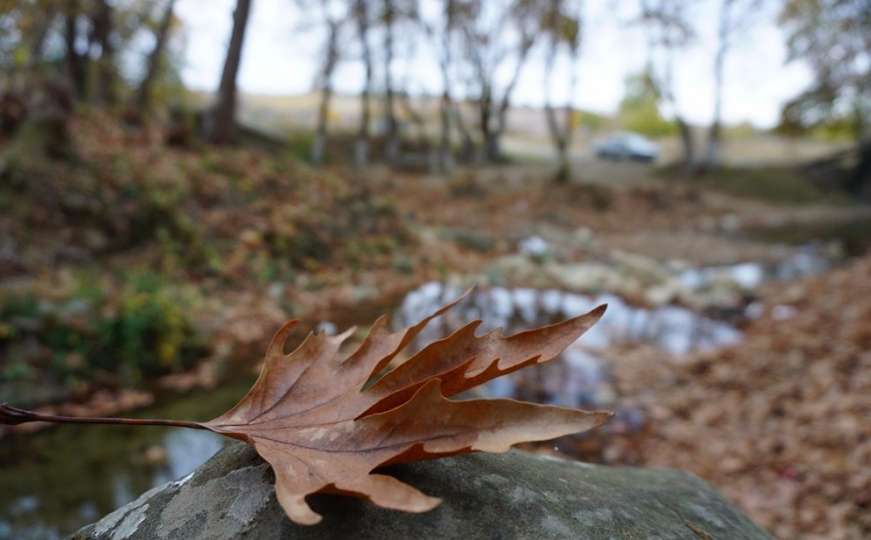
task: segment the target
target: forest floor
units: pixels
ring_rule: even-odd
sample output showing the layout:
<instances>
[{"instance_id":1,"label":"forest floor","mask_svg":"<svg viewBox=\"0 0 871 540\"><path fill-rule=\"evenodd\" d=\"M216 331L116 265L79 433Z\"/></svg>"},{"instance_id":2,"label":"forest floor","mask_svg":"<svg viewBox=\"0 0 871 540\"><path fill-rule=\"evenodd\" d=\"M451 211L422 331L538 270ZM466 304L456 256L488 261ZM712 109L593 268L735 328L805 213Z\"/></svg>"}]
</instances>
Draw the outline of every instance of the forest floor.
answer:
<instances>
[{"instance_id":1,"label":"forest floor","mask_svg":"<svg viewBox=\"0 0 871 540\"><path fill-rule=\"evenodd\" d=\"M802 180L777 177L779 201L762 186L762 197L736 197L728 182L675 180L644 165L580 162L570 183L554 184L547 163L521 163L479 168L459 168L449 176L391 170L385 167L313 169L292 157L249 148L167 147L157 130L124 128L97 112L75 118L75 160L60 162L20 152L0 158L0 400L64 414L112 414L151 403L156 388L187 389L218 384L242 363L255 364L272 332L287 318L302 319L302 328L364 324L393 309L407 292L430 281L565 289L581 293L609 291L602 281L545 279L545 274L585 262L608 266L630 259L637 274L660 274L665 269L776 261L793 249L768 237L806 228L816 232L845 223L867 235L870 209L819 192ZM868 426L871 390L871 259L858 243L849 262L806 280L767 284L751 293L762 314L744 325L745 339L735 346L674 361L659 350L639 345L608 351L617 386L649 414L644 429L611 436L594 453L601 462L685 467L717 485L778 537L857 538L871 534ZM618 275L621 296L640 306L665 301L651 294L644 277ZM720 299L677 294L665 298L704 312L725 308Z\"/></svg>"}]
</instances>

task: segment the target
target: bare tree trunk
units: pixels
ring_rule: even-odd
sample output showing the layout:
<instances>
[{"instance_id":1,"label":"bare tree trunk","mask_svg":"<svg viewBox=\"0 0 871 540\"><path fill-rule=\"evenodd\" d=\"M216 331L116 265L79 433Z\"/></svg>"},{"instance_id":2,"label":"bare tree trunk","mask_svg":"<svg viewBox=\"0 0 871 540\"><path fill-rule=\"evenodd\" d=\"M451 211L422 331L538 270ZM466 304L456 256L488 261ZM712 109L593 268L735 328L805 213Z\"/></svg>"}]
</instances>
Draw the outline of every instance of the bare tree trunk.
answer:
<instances>
[{"instance_id":1,"label":"bare tree trunk","mask_svg":"<svg viewBox=\"0 0 871 540\"><path fill-rule=\"evenodd\" d=\"M678 127L681 140L684 172L688 175L694 174L696 171L695 153L692 129L681 116L675 114L675 121Z\"/></svg>"},{"instance_id":2,"label":"bare tree trunk","mask_svg":"<svg viewBox=\"0 0 871 540\"><path fill-rule=\"evenodd\" d=\"M395 104L395 95L392 77L392 67L394 56L394 26L396 14L394 0L383 0L384 11L383 15L385 24L384 46L385 58L385 101L386 127L385 148L386 158L389 163L394 163L398 160L399 150L399 128L396 115Z\"/></svg>"},{"instance_id":3,"label":"bare tree trunk","mask_svg":"<svg viewBox=\"0 0 871 540\"><path fill-rule=\"evenodd\" d=\"M325 159L328 134L327 130L327 126L330 102L332 97L332 91L331 87L324 87L321 91L321 96L318 111L318 116L317 125L311 148L310 159L315 164L322 164Z\"/></svg>"},{"instance_id":4,"label":"bare tree trunk","mask_svg":"<svg viewBox=\"0 0 871 540\"><path fill-rule=\"evenodd\" d=\"M676 99L674 92L673 73L673 51L671 48L671 44L667 42L666 49L665 71L663 80L659 85L659 91L671 108L678 130L681 141L682 155L682 167L685 175L691 175L695 173L697 167L695 153L695 145L691 126L685 121L678 109Z\"/></svg>"},{"instance_id":5,"label":"bare tree trunk","mask_svg":"<svg viewBox=\"0 0 871 540\"><path fill-rule=\"evenodd\" d=\"M460 159L468 162L472 160L476 153L475 143L470 131L466 125L463 115L458 103L454 102L451 108L451 114L460 136L461 142Z\"/></svg>"},{"instance_id":6,"label":"bare tree trunk","mask_svg":"<svg viewBox=\"0 0 871 540\"><path fill-rule=\"evenodd\" d=\"M404 89L397 93L398 102L405 115L416 128L418 143L420 147L426 147L430 145L426 130L426 124L423 116L419 111L414 108L408 91Z\"/></svg>"},{"instance_id":7,"label":"bare tree trunk","mask_svg":"<svg viewBox=\"0 0 871 540\"><path fill-rule=\"evenodd\" d=\"M647 26L647 43L648 49L647 68L648 74L658 94L660 102L669 105L680 135L682 150L682 166L686 174L693 174L696 169L696 160L692 129L679 112L674 91L674 56L677 51L687 46L693 35L692 29L686 14L686 8L692 3L668 1L652 2L641 0L642 20ZM661 73L657 73L654 67L654 53L657 46L661 47L664 56Z\"/></svg>"},{"instance_id":8,"label":"bare tree trunk","mask_svg":"<svg viewBox=\"0 0 871 540\"><path fill-rule=\"evenodd\" d=\"M77 42L79 37L78 26L78 18L80 14L80 8L78 0L69 0L65 7L65 16L64 35L66 54L65 59L67 74L69 78L74 95L77 99L81 99L85 98L87 84L86 77L86 56L80 53L77 47Z\"/></svg>"},{"instance_id":9,"label":"bare tree trunk","mask_svg":"<svg viewBox=\"0 0 871 540\"><path fill-rule=\"evenodd\" d=\"M722 0L718 33L718 44L714 64L714 79L715 89L713 119L708 134L707 151L700 170L704 171L719 166L719 154L721 139L721 122L723 98L725 60L729 45L729 34L731 30L730 12L734 0Z\"/></svg>"},{"instance_id":10,"label":"bare tree trunk","mask_svg":"<svg viewBox=\"0 0 871 540\"><path fill-rule=\"evenodd\" d=\"M713 122L708 131L707 149L704 162L701 167L700 172L704 172L710 170L719 166L720 162L720 151L722 131L720 119Z\"/></svg>"},{"instance_id":11,"label":"bare tree trunk","mask_svg":"<svg viewBox=\"0 0 871 540\"><path fill-rule=\"evenodd\" d=\"M370 100L373 81L373 64L371 50L369 42L369 14L366 0L355 0L355 15L357 20L358 34L362 49L362 56L365 72L364 86L360 95L361 117L354 153L354 162L357 167L365 167L368 162L369 149L371 108Z\"/></svg>"},{"instance_id":12,"label":"bare tree trunk","mask_svg":"<svg viewBox=\"0 0 871 540\"><path fill-rule=\"evenodd\" d=\"M333 73L338 62L338 39L340 27L340 22L330 20L328 24L328 32L324 63L320 77L321 83L321 97L318 112L317 125L311 152L311 161L316 164L322 164L325 158L328 139L328 126L330 107L333 91L332 81Z\"/></svg>"},{"instance_id":13,"label":"bare tree trunk","mask_svg":"<svg viewBox=\"0 0 871 540\"><path fill-rule=\"evenodd\" d=\"M43 8L41 15L36 22L36 28L33 33L30 43L30 49L28 63L31 68L36 66L42 61L44 53L45 46L49 32L55 20L56 16L55 8L50 5Z\"/></svg>"},{"instance_id":14,"label":"bare tree trunk","mask_svg":"<svg viewBox=\"0 0 871 540\"><path fill-rule=\"evenodd\" d=\"M97 64L97 80L98 90L96 94L98 101L106 105L114 105L117 101L116 74L114 43L112 43L113 21L112 7L107 0L98 0L92 20L92 41L100 47L100 55Z\"/></svg>"},{"instance_id":15,"label":"bare tree trunk","mask_svg":"<svg viewBox=\"0 0 871 540\"><path fill-rule=\"evenodd\" d=\"M566 153L567 144L562 132L560 129L556 111L551 98L551 92L553 85L553 74L558 48L558 37L552 36L550 46L545 61L545 86L544 90L545 100L545 114L547 123L548 131L557 153L558 167L555 179L558 183L564 183L569 179L570 175L569 165Z\"/></svg>"},{"instance_id":16,"label":"bare tree trunk","mask_svg":"<svg viewBox=\"0 0 871 540\"><path fill-rule=\"evenodd\" d=\"M869 111L865 105L869 101L863 101L863 96L867 96L868 92L863 85L860 85L857 98L855 103L853 127L856 144L857 159L846 185L848 191L857 196L867 200L871 200L871 135L867 121Z\"/></svg>"},{"instance_id":17,"label":"bare tree trunk","mask_svg":"<svg viewBox=\"0 0 871 540\"><path fill-rule=\"evenodd\" d=\"M550 136L557 154L558 166L554 179L558 183L564 183L569 181L571 177L571 165L568 151L574 134L574 111L571 102L567 102L563 110L562 127L558 115L558 110L551 102L549 93L546 89L545 113ZM546 69L546 79L549 89L552 84L552 74L553 68L552 61L548 61ZM570 92L569 96L573 94L576 77L571 73Z\"/></svg>"},{"instance_id":18,"label":"bare tree trunk","mask_svg":"<svg viewBox=\"0 0 871 540\"><path fill-rule=\"evenodd\" d=\"M481 133L482 155L476 157L476 161L495 161L496 156L500 155L499 143L494 133L493 119L494 107L493 102L492 89L489 85L485 83L482 88L482 92L479 98L479 129Z\"/></svg>"},{"instance_id":19,"label":"bare tree trunk","mask_svg":"<svg viewBox=\"0 0 871 540\"><path fill-rule=\"evenodd\" d=\"M212 123L210 131L210 138L213 143L223 144L232 142L235 135L235 120L237 104L237 86L236 81L241 59L242 51L252 0L237 0L233 18L233 26L225 60L215 106L212 112Z\"/></svg>"},{"instance_id":20,"label":"bare tree trunk","mask_svg":"<svg viewBox=\"0 0 871 540\"><path fill-rule=\"evenodd\" d=\"M558 183L567 183L571 178L571 165L569 157L569 147L573 138L575 121L572 103L577 83L577 64L580 46L582 16L580 4L575 20L577 28L573 36L560 32L559 4L555 2L549 14L548 25L550 29L550 44L545 61L545 111L549 133L557 154L558 166L554 179ZM561 43L565 45L568 53L569 69L568 97L563 112L562 126L560 124L557 108L553 106L551 92L555 85L553 78L556 61Z\"/></svg>"},{"instance_id":21,"label":"bare tree trunk","mask_svg":"<svg viewBox=\"0 0 871 540\"><path fill-rule=\"evenodd\" d=\"M420 166L425 163L427 168L431 172L436 172L438 163L437 157L434 152L434 146L430 140L426 127L426 122L423 115L420 111L416 109L412 103L410 95L406 88L402 88L397 95L398 103L405 116L409 119L410 124L414 126L416 133L416 142L417 146L414 150L414 157L417 162L416 165Z\"/></svg>"},{"instance_id":22,"label":"bare tree trunk","mask_svg":"<svg viewBox=\"0 0 871 540\"><path fill-rule=\"evenodd\" d=\"M450 172L454 165L451 144L451 116L452 102L449 90L447 87L443 90L440 103L440 130L438 154L438 170L444 173Z\"/></svg>"},{"instance_id":23,"label":"bare tree trunk","mask_svg":"<svg viewBox=\"0 0 871 540\"><path fill-rule=\"evenodd\" d=\"M507 117L510 107L510 95L513 91L513 82L506 91L495 113L495 126L491 129L488 137L487 150L487 160L493 162L498 162L504 160L504 155L502 149L502 139L507 127Z\"/></svg>"},{"instance_id":24,"label":"bare tree trunk","mask_svg":"<svg viewBox=\"0 0 871 540\"><path fill-rule=\"evenodd\" d=\"M453 31L456 6L455 0L446 0L444 13L445 21L445 26L442 38L442 53L440 59L440 66L443 88L440 104L440 131L438 155L438 169L445 174L454 167L451 145L451 115L452 105L450 69L452 64L451 36Z\"/></svg>"},{"instance_id":25,"label":"bare tree trunk","mask_svg":"<svg viewBox=\"0 0 871 540\"><path fill-rule=\"evenodd\" d=\"M563 120L567 127L564 130L560 128L557 116L557 110L552 104L548 103L545 106L545 111L547 122L549 132L556 151L558 164L556 173L553 179L558 183L563 183L568 182L571 176L571 168L568 153L569 139L571 120L568 116L571 115L571 106L566 106L567 116Z\"/></svg>"},{"instance_id":26,"label":"bare tree trunk","mask_svg":"<svg viewBox=\"0 0 871 540\"><path fill-rule=\"evenodd\" d=\"M847 184L848 191L857 196L867 199L871 199L871 138L857 142L858 160L852 172Z\"/></svg>"},{"instance_id":27,"label":"bare tree trunk","mask_svg":"<svg viewBox=\"0 0 871 540\"><path fill-rule=\"evenodd\" d=\"M461 114L457 114L458 127L464 140L463 153L467 161L478 163L483 162L487 154L491 136L493 99L489 75L478 50L474 45L474 41L467 36L471 33L468 28L464 28L469 44L466 54L471 58L474 71L479 86L477 100L478 130L481 136L481 149L477 149L466 127Z\"/></svg>"},{"instance_id":28,"label":"bare tree trunk","mask_svg":"<svg viewBox=\"0 0 871 540\"><path fill-rule=\"evenodd\" d=\"M453 168L453 163L451 145L451 118L452 100L450 90L450 82L449 71L447 61L443 59L441 65L443 89L439 105L440 127L438 154L438 168L440 172L447 173Z\"/></svg>"},{"instance_id":29,"label":"bare tree trunk","mask_svg":"<svg viewBox=\"0 0 871 540\"><path fill-rule=\"evenodd\" d=\"M534 42L532 38L528 38L522 46L519 55L517 65L511 79L505 89L495 114L495 126L490 132L486 142L487 160L493 162L498 162L504 160L504 155L502 151L501 142L507 127L507 118L510 107L511 99L515 88L519 80L521 72Z\"/></svg>"},{"instance_id":30,"label":"bare tree trunk","mask_svg":"<svg viewBox=\"0 0 871 540\"><path fill-rule=\"evenodd\" d=\"M152 106L152 99L153 85L163 58L163 52L166 45L173 16L174 5L176 0L168 0L167 4L155 37L155 44L147 59L147 66L146 73L139 86L136 100L141 109L147 110Z\"/></svg>"}]
</instances>

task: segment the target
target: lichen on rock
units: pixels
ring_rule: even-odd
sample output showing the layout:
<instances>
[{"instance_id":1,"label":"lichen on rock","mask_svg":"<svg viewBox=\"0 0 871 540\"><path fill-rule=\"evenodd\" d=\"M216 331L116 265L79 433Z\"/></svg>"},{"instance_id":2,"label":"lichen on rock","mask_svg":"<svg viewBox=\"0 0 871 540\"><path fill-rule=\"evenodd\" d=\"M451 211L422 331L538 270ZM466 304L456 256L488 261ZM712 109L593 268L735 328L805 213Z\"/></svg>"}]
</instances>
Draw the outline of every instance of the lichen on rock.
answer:
<instances>
[{"instance_id":1,"label":"lichen on rock","mask_svg":"<svg viewBox=\"0 0 871 540\"><path fill-rule=\"evenodd\" d=\"M273 473L249 446L233 443L183 482L174 482L155 489L76 533L74 540L203 539L257 538L264 539L355 538L359 539L424 538L512 539L517 538L589 539L630 538L694 539L704 538L765 539L771 538L703 481L681 471L605 467L536 456L514 451L499 455L479 454L392 467L390 473L444 500L441 506L424 514L404 514L382 509L361 500L325 495L313 495L309 500L317 512L336 517L311 528L290 523L273 496Z\"/></svg>"}]
</instances>

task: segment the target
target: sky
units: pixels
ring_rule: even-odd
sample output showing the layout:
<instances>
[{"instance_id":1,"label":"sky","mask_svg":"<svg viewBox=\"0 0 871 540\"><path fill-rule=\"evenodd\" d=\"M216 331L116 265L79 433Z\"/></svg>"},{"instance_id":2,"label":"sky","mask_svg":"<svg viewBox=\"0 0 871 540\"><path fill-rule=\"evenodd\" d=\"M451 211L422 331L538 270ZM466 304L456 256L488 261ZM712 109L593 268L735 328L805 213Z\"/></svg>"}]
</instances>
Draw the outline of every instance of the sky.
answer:
<instances>
[{"instance_id":1,"label":"sky","mask_svg":"<svg viewBox=\"0 0 871 540\"><path fill-rule=\"evenodd\" d=\"M777 1L768 0L736 37L726 63L723 116L727 123L750 122L762 128L776 125L783 102L800 92L810 82L810 71L800 63L787 63L783 34L776 24ZM324 36L317 23L317 12L301 10L295 0L253 0L238 82L242 92L279 95L306 93L313 88ZM577 75L579 83L571 99L575 106L607 114L615 113L624 92L626 76L641 71L646 58L644 33L639 26L629 23L636 0L586 0L584 11L584 37ZM182 78L190 88L209 91L216 89L230 32L235 0L179 0L175 12L182 22L185 54ZM710 123L713 107L713 60L716 47L718 0L697 0L690 11L698 35L693 44L676 58L675 80L677 104L681 114L695 124ZM417 38L416 45L404 41L400 50L406 54L394 64L397 72L407 73L411 93L438 94L441 86L435 55L425 41ZM530 58L513 97L516 104L542 106L544 99L543 59L540 50ZM352 94L359 91L363 76L351 28L342 38L344 57L334 78L337 91ZM559 69L565 80L557 80L551 89L555 100L567 99L565 69Z\"/></svg>"}]
</instances>

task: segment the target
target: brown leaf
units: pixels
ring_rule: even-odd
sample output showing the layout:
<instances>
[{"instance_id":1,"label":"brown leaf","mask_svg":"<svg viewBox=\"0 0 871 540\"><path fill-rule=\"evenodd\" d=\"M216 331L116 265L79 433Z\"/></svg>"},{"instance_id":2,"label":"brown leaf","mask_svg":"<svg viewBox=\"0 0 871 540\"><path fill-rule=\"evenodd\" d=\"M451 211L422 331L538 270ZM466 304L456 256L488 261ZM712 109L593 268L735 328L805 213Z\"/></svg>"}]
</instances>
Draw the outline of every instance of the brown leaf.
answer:
<instances>
[{"instance_id":1,"label":"brown leaf","mask_svg":"<svg viewBox=\"0 0 871 540\"><path fill-rule=\"evenodd\" d=\"M449 400L445 398L522 367L554 358L603 315L604 305L585 315L556 324L504 337L498 331L476 336L477 321L443 339L432 343L379 379L372 381L421 331L430 320L456 304L456 300L417 324L397 333L388 332L386 316L378 319L356 351L342 359L339 348L354 330L335 337L311 333L295 351L285 355L283 347L295 321L285 324L271 341L260 376L244 398L228 412L201 425L220 434L243 440L253 445L275 472L277 498L290 518L300 524L315 524L321 519L305 502L306 495L323 491L343 493L367 498L379 506L412 512L424 512L436 506L439 501L394 478L371 472L379 466L477 451L503 452L518 442L545 440L590 429L605 422L609 412L591 412L498 399Z\"/></svg>"}]
</instances>

